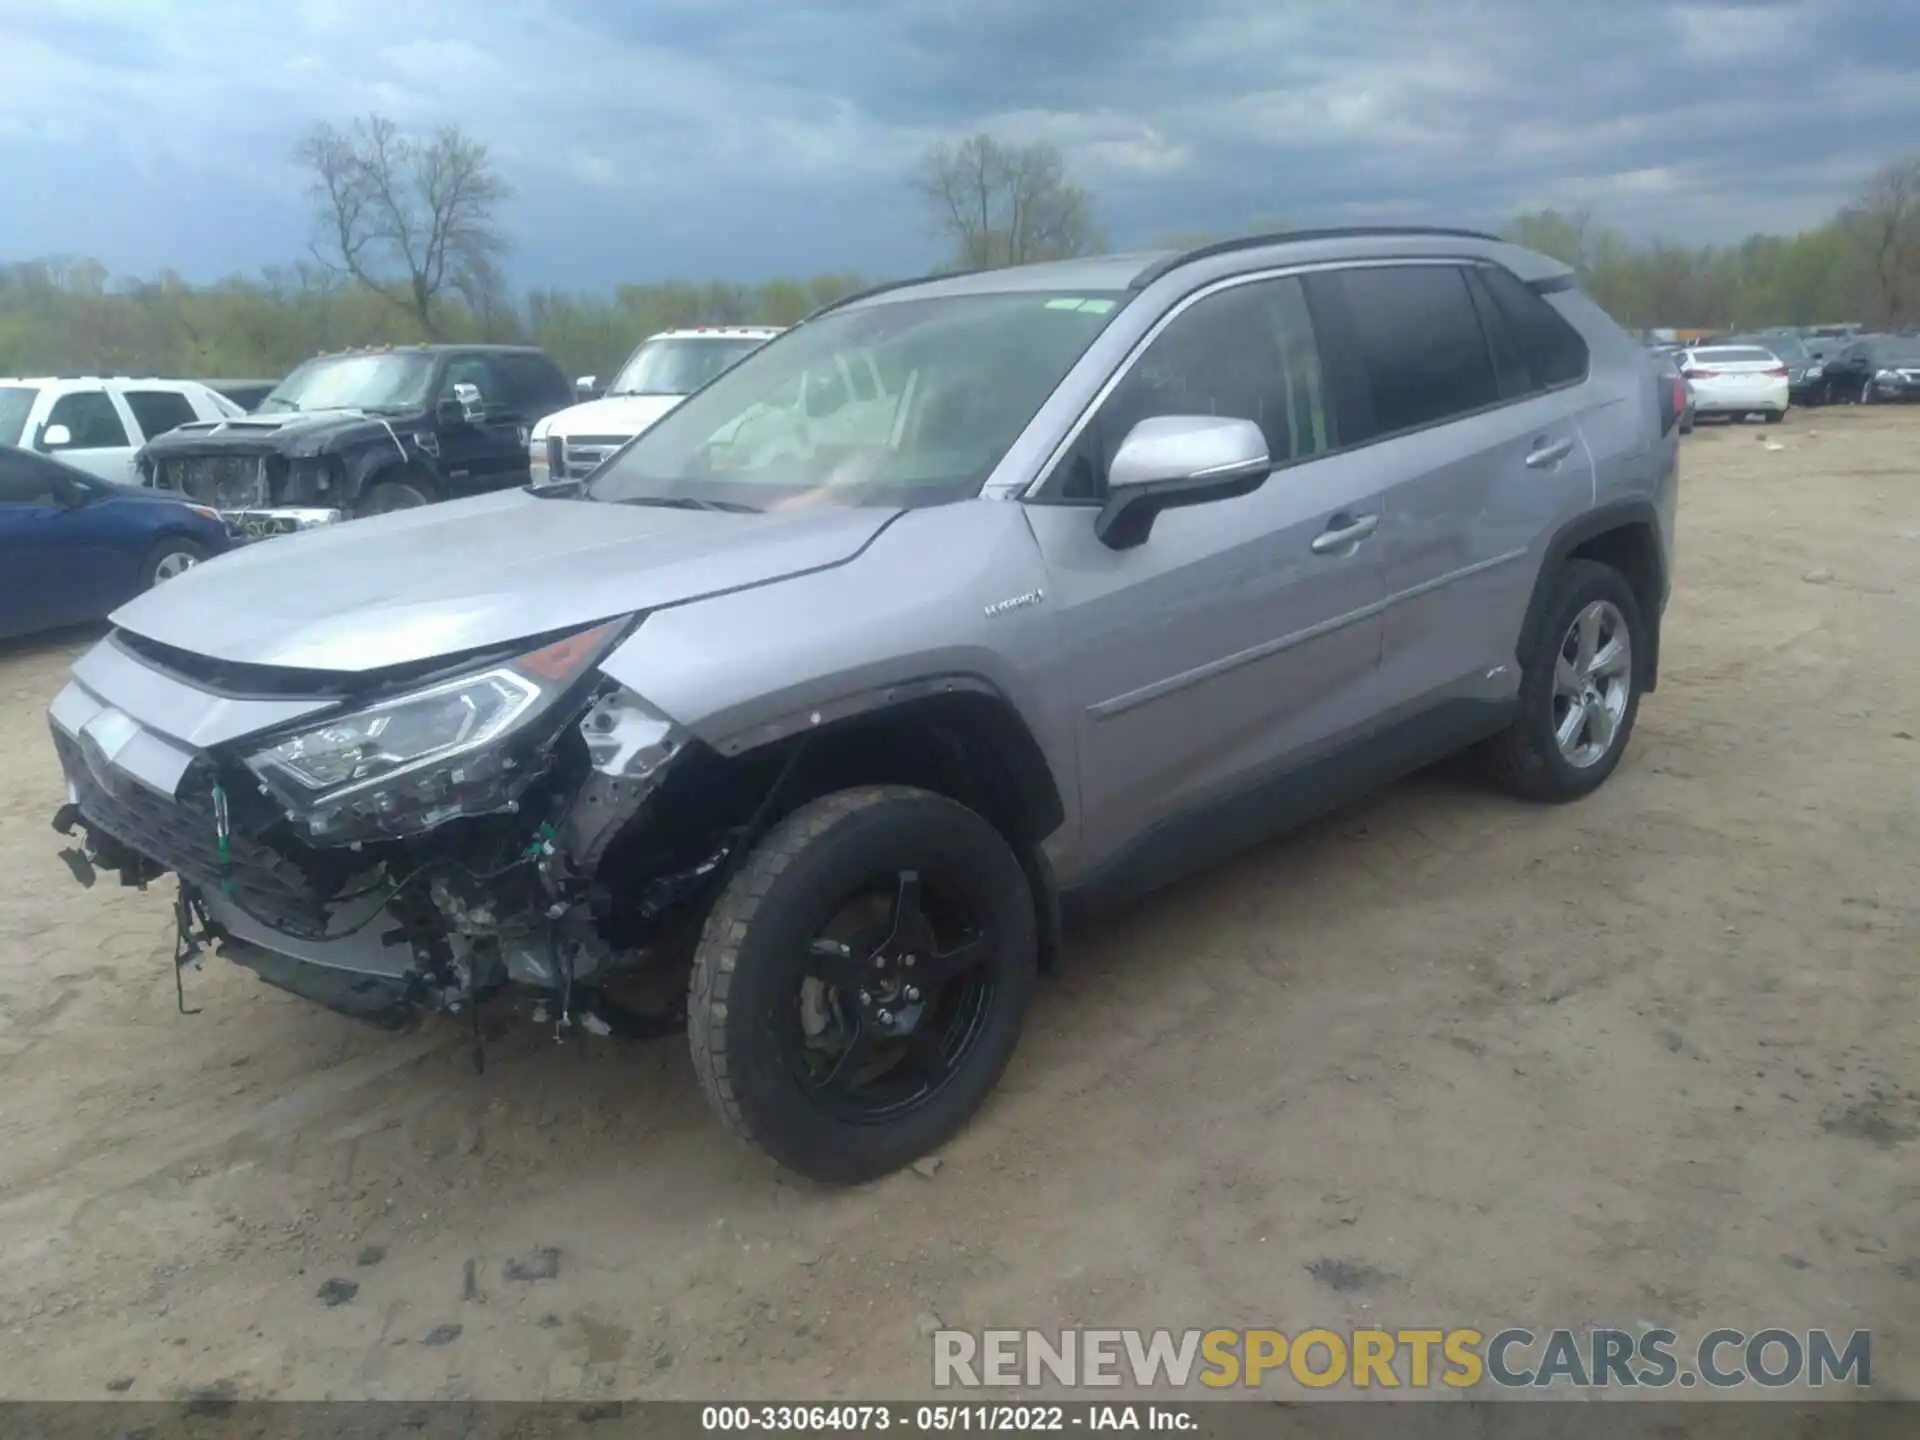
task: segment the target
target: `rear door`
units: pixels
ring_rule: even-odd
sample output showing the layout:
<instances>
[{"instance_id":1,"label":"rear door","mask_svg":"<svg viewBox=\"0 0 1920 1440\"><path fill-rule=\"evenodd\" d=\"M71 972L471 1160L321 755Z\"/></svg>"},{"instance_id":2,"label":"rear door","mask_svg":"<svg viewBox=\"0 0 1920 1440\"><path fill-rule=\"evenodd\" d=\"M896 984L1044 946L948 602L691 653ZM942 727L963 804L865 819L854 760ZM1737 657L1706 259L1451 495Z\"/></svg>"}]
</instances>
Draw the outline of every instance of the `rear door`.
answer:
<instances>
[{"instance_id":1,"label":"rear door","mask_svg":"<svg viewBox=\"0 0 1920 1440\"><path fill-rule=\"evenodd\" d=\"M1506 271L1451 262L1390 264L1321 272L1308 281L1340 344L1352 346L1365 377L1366 415L1357 418L1389 482L1380 534L1384 592L1380 691L1383 708L1396 716L1451 702L1495 702L1513 693L1513 643L1533 589L1533 566L1542 537L1593 502L1593 468L1576 420L1587 359L1577 332Z\"/></svg>"},{"instance_id":2,"label":"rear door","mask_svg":"<svg viewBox=\"0 0 1920 1440\"><path fill-rule=\"evenodd\" d=\"M1360 724L1379 658L1381 565L1374 536L1382 501L1376 472L1361 455L1340 454L1342 432L1301 281L1288 275L1236 283L1204 295L1173 316L1129 366L1026 510L1050 574L1045 599L1063 628L1059 681L1072 699L1080 742L1083 829L1087 862L1094 864L1157 823L1212 816L1206 842L1246 818L1221 802L1257 794L1256 783ZM1144 545L1111 550L1093 532L1111 456L1133 425L1152 416L1227 415L1260 423L1276 468L1251 495L1161 514Z\"/></svg>"}]
</instances>

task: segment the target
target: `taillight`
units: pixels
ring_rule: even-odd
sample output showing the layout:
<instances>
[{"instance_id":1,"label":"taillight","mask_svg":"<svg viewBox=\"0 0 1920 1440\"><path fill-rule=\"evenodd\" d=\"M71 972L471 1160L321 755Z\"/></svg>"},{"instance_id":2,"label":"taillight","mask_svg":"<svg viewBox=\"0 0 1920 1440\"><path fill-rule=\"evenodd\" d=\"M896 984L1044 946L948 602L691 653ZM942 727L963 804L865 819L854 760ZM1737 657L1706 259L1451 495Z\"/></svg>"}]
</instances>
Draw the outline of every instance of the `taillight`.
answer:
<instances>
[{"instance_id":1,"label":"taillight","mask_svg":"<svg viewBox=\"0 0 1920 1440\"><path fill-rule=\"evenodd\" d=\"M1788 376L1789 372L1786 366L1781 365L1768 368L1764 373L1770 377L1779 377L1783 378Z\"/></svg>"}]
</instances>

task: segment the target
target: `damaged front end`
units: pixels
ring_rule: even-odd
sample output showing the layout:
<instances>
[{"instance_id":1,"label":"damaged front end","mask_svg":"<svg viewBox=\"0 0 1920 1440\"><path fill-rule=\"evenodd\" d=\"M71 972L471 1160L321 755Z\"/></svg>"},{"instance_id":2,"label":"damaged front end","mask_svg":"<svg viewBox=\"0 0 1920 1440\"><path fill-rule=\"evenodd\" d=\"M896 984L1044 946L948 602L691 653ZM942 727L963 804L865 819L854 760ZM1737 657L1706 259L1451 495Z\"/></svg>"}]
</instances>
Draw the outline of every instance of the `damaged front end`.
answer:
<instances>
[{"instance_id":1,"label":"damaged front end","mask_svg":"<svg viewBox=\"0 0 1920 1440\"><path fill-rule=\"evenodd\" d=\"M142 888L171 872L178 880L176 970L211 946L272 984L361 1019L400 1028L427 1011L471 1012L488 1000L516 995L563 1026L645 1037L678 1029L684 1007L671 970L739 836L693 817L721 812L700 804L698 775L712 758L643 700L595 668L629 626L617 620L511 653L467 659L458 669L318 680L288 672L241 673L119 632L81 662L50 714L69 793L54 826L78 841L64 856L85 885L105 871ZM655 814L670 779L683 794L668 825ZM247 729L255 714L303 713L286 723Z\"/></svg>"}]
</instances>

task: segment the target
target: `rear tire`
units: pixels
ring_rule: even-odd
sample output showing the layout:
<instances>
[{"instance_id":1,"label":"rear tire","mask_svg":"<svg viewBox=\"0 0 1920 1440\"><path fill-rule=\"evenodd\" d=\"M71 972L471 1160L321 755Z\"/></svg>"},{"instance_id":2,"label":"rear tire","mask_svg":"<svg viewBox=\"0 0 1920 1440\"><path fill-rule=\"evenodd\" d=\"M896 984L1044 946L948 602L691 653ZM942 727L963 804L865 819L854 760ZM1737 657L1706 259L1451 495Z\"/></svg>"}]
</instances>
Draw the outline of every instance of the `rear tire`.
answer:
<instances>
[{"instance_id":1,"label":"rear tire","mask_svg":"<svg viewBox=\"0 0 1920 1440\"><path fill-rule=\"evenodd\" d=\"M1783 421L1785 417L1785 411L1767 411L1765 414L1765 421L1769 424L1777 424Z\"/></svg>"},{"instance_id":2,"label":"rear tire","mask_svg":"<svg viewBox=\"0 0 1920 1440\"><path fill-rule=\"evenodd\" d=\"M998 1081L1015 1046L1036 980L1038 948L1032 895L1022 867L1005 839L978 814L942 796L900 785L843 790L813 801L782 821L754 848L714 905L695 954L687 1024L695 1069L713 1107L733 1131L802 1176L839 1185L871 1180L905 1166L947 1140L969 1119ZM833 937L841 918L868 906L869 920ZM941 962L963 954L975 957L952 969Z\"/></svg>"},{"instance_id":3,"label":"rear tire","mask_svg":"<svg viewBox=\"0 0 1920 1440\"><path fill-rule=\"evenodd\" d=\"M193 540L180 537L167 537L156 543L143 559L140 572L140 585L143 592L192 568L206 558L205 548Z\"/></svg>"},{"instance_id":4,"label":"rear tire","mask_svg":"<svg viewBox=\"0 0 1920 1440\"><path fill-rule=\"evenodd\" d=\"M1617 766L1631 736L1640 696L1643 658L1649 653L1649 639L1640 607L1631 587L1617 570L1592 560L1570 560L1553 584L1529 653L1523 657L1517 715L1507 730L1487 743L1486 758L1494 780L1510 793L1535 802L1560 803L1580 798L1600 787ZM1596 615L1600 623L1582 658L1581 622ZM1624 643L1624 654L1609 662L1606 649L1613 640ZM1574 710L1583 710L1587 719L1576 719Z\"/></svg>"}]
</instances>

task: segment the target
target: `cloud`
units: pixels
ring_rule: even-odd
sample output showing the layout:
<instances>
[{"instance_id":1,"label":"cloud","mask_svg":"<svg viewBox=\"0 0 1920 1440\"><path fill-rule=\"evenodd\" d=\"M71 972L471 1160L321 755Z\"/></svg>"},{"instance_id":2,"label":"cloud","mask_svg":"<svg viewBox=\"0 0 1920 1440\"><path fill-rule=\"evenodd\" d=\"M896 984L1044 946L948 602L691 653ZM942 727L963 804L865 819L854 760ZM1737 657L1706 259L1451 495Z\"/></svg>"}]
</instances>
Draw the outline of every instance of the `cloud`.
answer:
<instances>
[{"instance_id":1,"label":"cloud","mask_svg":"<svg viewBox=\"0 0 1920 1440\"><path fill-rule=\"evenodd\" d=\"M508 212L519 282L590 287L672 275L914 271L939 255L903 180L926 145L981 130L1059 144L1116 245L1279 215L1301 224L1397 220L1494 224L1524 205L1587 205L1628 230L1702 240L1814 223L1920 132L1920 12L1907 0L1611 0L1605 5L1509 0L896 0L882 7L865 0L535 0L486 8L450 0L41 0L0 14L0 257L64 251L99 255L120 272L172 267L198 278L298 257L309 233L304 178L290 156L304 127L377 109L413 129L457 123L489 144L516 192Z\"/></svg>"}]
</instances>

